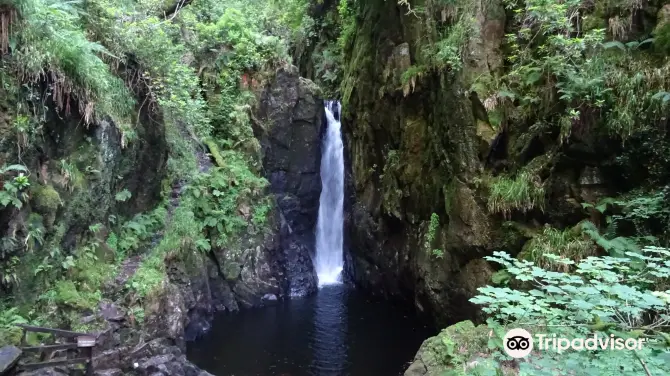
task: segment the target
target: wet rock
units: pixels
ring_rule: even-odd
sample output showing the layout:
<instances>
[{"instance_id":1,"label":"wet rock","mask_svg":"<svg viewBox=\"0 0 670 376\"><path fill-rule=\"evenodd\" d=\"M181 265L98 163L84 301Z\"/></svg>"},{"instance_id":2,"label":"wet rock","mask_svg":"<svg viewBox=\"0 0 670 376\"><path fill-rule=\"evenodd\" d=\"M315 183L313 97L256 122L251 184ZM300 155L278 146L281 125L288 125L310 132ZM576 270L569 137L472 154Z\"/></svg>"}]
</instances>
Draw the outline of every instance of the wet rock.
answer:
<instances>
[{"instance_id":1,"label":"wet rock","mask_svg":"<svg viewBox=\"0 0 670 376\"><path fill-rule=\"evenodd\" d=\"M20 349L14 346L7 346L0 348L0 375L7 371L13 368L17 363L22 353Z\"/></svg>"},{"instance_id":2,"label":"wet rock","mask_svg":"<svg viewBox=\"0 0 670 376\"><path fill-rule=\"evenodd\" d=\"M122 321L125 319L125 315L115 304L108 302L104 302L100 304L100 313L105 320L110 321Z\"/></svg>"},{"instance_id":3,"label":"wet rock","mask_svg":"<svg viewBox=\"0 0 670 376\"><path fill-rule=\"evenodd\" d=\"M147 334L152 338L166 338L176 340L182 339L184 331L184 324L186 320L186 310L183 297L178 288L173 284L167 281L163 281L160 292L152 296L145 305L145 326Z\"/></svg>"},{"instance_id":4,"label":"wet rock","mask_svg":"<svg viewBox=\"0 0 670 376\"><path fill-rule=\"evenodd\" d=\"M460 180L456 180L453 184L451 193L453 197L450 199L451 209L449 214L448 233L446 242L451 249L462 251L464 249L470 247L485 247L489 244L492 237L492 220L484 206L477 202L474 191L466 184Z\"/></svg>"},{"instance_id":5,"label":"wet rock","mask_svg":"<svg viewBox=\"0 0 670 376\"><path fill-rule=\"evenodd\" d=\"M99 353L93 357L93 367L96 369L112 369L122 366L122 362L128 349L124 347L113 349L104 351Z\"/></svg>"},{"instance_id":6,"label":"wet rock","mask_svg":"<svg viewBox=\"0 0 670 376\"><path fill-rule=\"evenodd\" d=\"M470 8L480 30L469 34L462 69L452 71L442 84L436 84L436 76L416 75L416 85L421 87L421 92L402 93L388 88L388 80L378 67L395 60L402 66L399 41L414 46L421 32L431 33L422 22L397 15L396 3L381 3L367 9L366 20L386 25L373 35L361 30L357 33L354 58L346 65L350 76L342 90L346 103L343 131L347 162L352 166L346 166L345 235L347 258L345 269L356 284L373 289L386 296L401 299L432 315L439 325L463 318L461 307L467 296L467 289L460 285L459 273L470 261L491 253L500 242L500 219L489 213L483 195L487 193L480 175L484 168L481 150L488 150L495 135L487 118L495 107L492 88L473 84L477 78L494 76L503 64L500 48L504 34L505 11L499 0L477 4ZM430 249L425 246L431 217L434 212L441 219ZM446 5L443 22L450 23L464 14L450 14ZM470 98L473 89L478 92L477 110ZM439 249L441 257L433 256L433 249Z\"/></svg>"},{"instance_id":7,"label":"wet rock","mask_svg":"<svg viewBox=\"0 0 670 376\"><path fill-rule=\"evenodd\" d=\"M66 369L55 367L57 368L46 368L32 371L28 372L23 372L19 373L19 376L66 376L70 374Z\"/></svg>"},{"instance_id":8,"label":"wet rock","mask_svg":"<svg viewBox=\"0 0 670 376\"><path fill-rule=\"evenodd\" d=\"M266 294L261 298L262 302L266 305L272 305L277 303L278 299L276 295L272 294Z\"/></svg>"},{"instance_id":9,"label":"wet rock","mask_svg":"<svg viewBox=\"0 0 670 376\"><path fill-rule=\"evenodd\" d=\"M209 285L212 302L212 306L215 312L234 311L240 310L238 306L233 293L229 285L219 273L218 269L214 263L210 263L208 267L208 271Z\"/></svg>"},{"instance_id":10,"label":"wet rock","mask_svg":"<svg viewBox=\"0 0 670 376\"><path fill-rule=\"evenodd\" d=\"M271 235L267 235L263 246L258 245L254 248L246 249L239 258L242 262L242 268L238 279L234 284L232 290L236 300L240 306L247 308L256 307L262 305L262 297L267 294L281 295L283 293L282 284L282 277L279 273L279 266L273 255L279 253L277 240L277 236Z\"/></svg>"},{"instance_id":11,"label":"wet rock","mask_svg":"<svg viewBox=\"0 0 670 376\"><path fill-rule=\"evenodd\" d=\"M444 374L455 365L451 363L456 357L467 360L475 357L487 350L488 336L489 329L484 325L476 326L470 321L463 321L443 329L439 334L424 341L417 353L412 363L405 372L403 376L439 376ZM456 362L452 363L461 364Z\"/></svg>"},{"instance_id":12,"label":"wet rock","mask_svg":"<svg viewBox=\"0 0 670 376\"><path fill-rule=\"evenodd\" d=\"M237 262L225 260L223 265L222 272L225 279L229 281L234 281L238 279L242 270L242 266Z\"/></svg>"},{"instance_id":13,"label":"wet rock","mask_svg":"<svg viewBox=\"0 0 670 376\"><path fill-rule=\"evenodd\" d=\"M479 32L471 33L469 41L465 60L468 64L468 69L473 75L489 74L501 67L503 63L503 56L500 48L502 44L505 33L505 26L506 16L502 1L498 0L476 3L475 14L475 19Z\"/></svg>"},{"instance_id":14,"label":"wet rock","mask_svg":"<svg viewBox=\"0 0 670 376\"><path fill-rule=\"evenodd\" d=\"M281 222L281 243L284 250L282 261L286 273L285 278L289 285L289 296L303 296L313 291L312 283L314 271L309 252L314 248L314 238L307 235L313 234L317 219L321 186L320 170L321 152L321 137L323 129L323 101L318 97L318 88L313 82L299 77L295 67L280 69L273 80L262 93L256 115L267 129L256 129L257 136L261 139L264 169L270 184L270 190L275 196ZM236 285L234 289L239 294L246 290Z\"/></svg>"},{"instance_id":15,"label":"wet rock","mask_svg":"<svg viewBox=\"0 0 670 376\"><path fill-rule=\"evenodd\" d=\"M120 369L104 369L106 370L95 371L94 374L96 376L123 376L123 371Z\"/></svg>"},{"instance_id":16,"label":"wet rock","mask_svg":"<svg viewBox=\"0 0 670 376\"><path fill-rule=\"evenodd\" d=\"M601 173L599 168L596 167L586 166L582 172L579 178L579 183L581 186L585 186L600 185L604 184L604 180Z\"/></svg>"},{"instance_id":17,"label":"wet rock","mask_svg":"<svg viewBox=\"0 0 670 376\"><path fill-rule=\"evenodd\" d=\"M288 293L290 297L304 297L316 291L317 287L317 282L312 265L312 261L310 255L314 253L308 248L307 244L313 244L314 241L311 235L306 234L301 238L296 236L292 237L287 236L288 240L284 244L283 251L286 258L286 270L288 277Z\"/></svg>"},{"instance_id":18,"label":"wet rock","mask_svg":"<svg viewBox=\"0 0 670 376\"><path fill-rule=\"evenodd\" d=\"M212 262L209 258L195 256L190 258L188 263L180 261L173 261L169 263L168 274L171 283L175 285L183 299L184 307L186 311L184 333L184 339L188 341L195 339L210 329L212 316L215 311L213 299L210 287L210 276L209 271L212 267Z\"/></svg>"},{"instance_id":19,"label":"wet rock","mask_svg":"<svg viewBox=\"0 0 670 376\"><path fill-rule=\"evenodd\" d=\"M384 78L389 79L394 84L398 86L402 83L402 74L410 68L411 64L411 60L409 44L405 42L394 47L392 52L388 58L387 61L384 73Z\"/></svg>"},{"instance_id":20,"label":"wet rock","mask_svg":"<svg viewBox=\"0 0 670 376\"><path fill-rule=\"evenodd\" d=\"M137 363L137 367L134 367L134 373L141 376L157 375L176 376L212 376L207 372L203 371L188 361L184 355L178 356L170 354L166 355L160 355L145 359Z\"/></svg>"},{"instance_id":21,"label":"wet rock","mask_svg":"<svg viewBox=\"0 0 670 376\"><path fill-rule=\"evenodd\" d=\"M488 285L491 281L491 279L495 271L491 265L485 259L474 259L467 263L463 269L459 273L457 277L459 285L463 291L466 298L471 298L478 294L477 288Z\"/></svg>"}]
</instances>

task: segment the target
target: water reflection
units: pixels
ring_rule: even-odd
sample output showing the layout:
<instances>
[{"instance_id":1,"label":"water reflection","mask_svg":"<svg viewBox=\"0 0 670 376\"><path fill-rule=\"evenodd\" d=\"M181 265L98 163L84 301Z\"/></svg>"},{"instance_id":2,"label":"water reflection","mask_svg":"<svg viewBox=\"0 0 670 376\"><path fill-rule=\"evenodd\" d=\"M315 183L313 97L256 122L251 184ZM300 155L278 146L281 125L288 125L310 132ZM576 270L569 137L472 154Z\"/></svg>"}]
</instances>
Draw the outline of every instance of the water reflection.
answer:
<instances>
[{"instance_id":1,"label":"water reflection","mask_svg":"<svg viewBox=\"0 0 670 376\"><path fill-rule=\"evenodd\" d=\"M323 286L316 294L308 298L289 301L273 307L245 311L239 314L220 316L213 324L212 332L188 346L188 356L195 364L217 376L392 376L401 374L424 339L436 333L433 329L425 326L413 316L386 302L373 300L345 285Z\"/></svg>"},{"instance_id":2,"label":"water reflection","mask_svg":"<svg viewBox=\"0 0 670 376\"><path fill-rule=\"evenodd\" d=\"M311 339L312 361L310 368L310 375L340 376L346 368L347 350L345 343L347 328L347 305L346 299L348 291L340 286L328 285L320 288L316 296L314 306L314 316L313 335Z\"/></svg>"}]
</instances>

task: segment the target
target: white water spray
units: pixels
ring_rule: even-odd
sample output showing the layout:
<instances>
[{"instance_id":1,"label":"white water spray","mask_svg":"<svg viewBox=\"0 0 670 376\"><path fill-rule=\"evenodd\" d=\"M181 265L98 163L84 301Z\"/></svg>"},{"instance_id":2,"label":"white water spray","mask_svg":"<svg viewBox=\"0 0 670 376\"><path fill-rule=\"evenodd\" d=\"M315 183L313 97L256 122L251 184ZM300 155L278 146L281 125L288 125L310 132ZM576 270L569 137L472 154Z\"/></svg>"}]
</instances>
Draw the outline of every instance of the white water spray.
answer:
<instances>
[{"instance_id":1,"label":"white water spray","mask_svg":"<svg viewBox=\"0 0 670 376\"><path fill-rule=\"evenodd\" d=\"M341 135L341 124L340 120L341 106L338 101L325 101L325 110L327 121L327 128L322 147L321 172L322 187L316 233L316 255L315 266L319 286L341 283L341 275L343 268L343 210L344 188L344 172L343 145Z\"/></svg>"}]
</instances>

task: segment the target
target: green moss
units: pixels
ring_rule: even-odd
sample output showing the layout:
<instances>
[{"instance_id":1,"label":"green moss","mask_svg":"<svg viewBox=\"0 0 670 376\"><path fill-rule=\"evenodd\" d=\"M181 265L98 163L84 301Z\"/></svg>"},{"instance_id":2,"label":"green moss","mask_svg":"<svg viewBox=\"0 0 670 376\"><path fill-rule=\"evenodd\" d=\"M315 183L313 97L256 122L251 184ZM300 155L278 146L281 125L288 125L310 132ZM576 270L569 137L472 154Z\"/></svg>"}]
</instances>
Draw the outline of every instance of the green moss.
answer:
<instances>
[{"instance_id":1,"label":"green moss","mask_svg":"<svg viewBox=\"0 0 670 376\"><path fill-rule=\"evenodd\" d=\"M442 191L443 191L444 199L445 212L449 215L453 206L453 202L456 197L457 191L455 180L452 179L450 182L443 186Z\"/></svg>"},{"instance_id":2,"label":"green moss","mask_svg":"<svg viewBox=\"0 0 670 376\"><path fill-rule=\"evenodd\" d=\"M59 193L50 185L37 185L33 190L33 198L35 207L40 213L44 214L48 214L55 213L58 208L62 203Z\"/></svg>"},{"instance_id":3,"label":"green moss","mask_svg":"<svg viewBox=\"0 0 670 376\"><path fill-rule=\"evenodd\" d=\"M127 286L141 298L145 298L158 291L163 281L167 279L162 259L150 259L144 261L137 270L131 279L127 282Z\"/></svg>"},{"instance_id":4,"label":"green moss","mask_svg":"<svg viewBox=\"0 0 670 376\"><path fill-rule=\"evenodd\" d=\"M437 336L427 339L421 347L420 353L420 357L431 375L436 375L448 370L460 367L477 355L488 352L487 347L489 330L486 325L475 326L471 321L467 320L452 325L441 331Z\"/></svg>"},{"instance_id":5,"label":"green moss","mask_svg":"<svg viewBox=\"0 0 670 376\"><path fill-rule=\"evenodd\" d=\"M438 258L444 258L444 251L441 249L432 247L433 244L438 235L440 226L439 217L436 213L432 213L430 220L429 226L428 230L426 234L426 240L424 246L432 255Z\"/></svg>"},{"instance_id":6,"label":"green moss","mask_svg":"<svg viewBox=\"0 0 670 376\"><path fill-rule=\"evenodd\" d=\"M583 18L582 28L585 32L590 31L596 29L606 29L608 25L607 26L607 21L603 18L597 15L588 15Z\"/></svg>"},{"instance_id":7,"label":"green moss","mask_svg":"<svg viewBox=\"0 0 670 376\"><path fill-rule=\"evenodd\" d=\"M81 312L75 311L71 311L66 315L69 322L70 330L83 333L93 333L101 331L105 328L105 321L100 316L96 316L96 319L92 321L83 323L81 320L82 317Z\"/></svg>"},{"instance_id":8,"label":"green moss","mask_svg":"<svg viewBox=\"0 0 670 376\"><path fill-rule=\"evenodd\" d=\"M241 265L237 262L225 260L222 268L222 272L224 276L227 280L232 281L237 280L241 272Z\"/></svg>"},{"instance_id":9,"label":"green moss","mask_svg":"<svg viewBox=\"0 0 670 376\"><path fill-rule=\"evenodd\" d=\"M202 142L209 148L210 153L214 159L218 167L224 167L227 165L226 164L223 158L215 141L211 139L206 139Z\"/></svg>"},{"instance_id":10,"label":"green moss","mask_svg":"<svg viewBox=\"0 0 670 376\"><path fill-rule=\"evenodd\" d=\"M402 219L403 217L401 211L401 201L404 194L402 190L400 189L398 181L398 174L400 176L402 167L398 151L394 150L390 150L387 154L385 164L383 169L383 173L380 177L383 196L384 209L390 214Z\"/></svg>"},{"instance_id":11,"label":"green moss","mask_svg":"<svg viewBox=\"0 0 670 376\"><path fill-rule=\"evenodd\" d=\"M92 293L79 291L74 282L70 280L63 280L56 282L55 289L56 294L55 299L56 303L62 304L79 309L85 309L94 310L101 298L102 298L100 292L98 291Z\"/></svg>"},{"instance_id":12,"label":"green moss","mask_svg":"<svg viewBox=\"0 0 670 376\"><path fill-rule=\"evenodd\" d=\"M666 54L670 54L670 22L667 21L658 25L654 31L654 49L659 52Z\"/></svg>"}]
</instances>

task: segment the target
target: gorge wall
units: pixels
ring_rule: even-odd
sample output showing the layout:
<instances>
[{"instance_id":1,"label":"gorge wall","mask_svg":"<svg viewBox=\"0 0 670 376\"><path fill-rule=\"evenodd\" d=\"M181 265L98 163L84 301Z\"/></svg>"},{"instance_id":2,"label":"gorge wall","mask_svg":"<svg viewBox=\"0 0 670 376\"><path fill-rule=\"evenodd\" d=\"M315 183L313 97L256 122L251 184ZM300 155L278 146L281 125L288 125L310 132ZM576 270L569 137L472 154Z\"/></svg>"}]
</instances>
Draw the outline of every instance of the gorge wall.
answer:
<instances>
[{"instance_id":1,"label":"gorge wall","mask_svg":"<svg viewBox=\"0 0 670 376\"><path fill-rule=\"evenodd\" d=\"M652 166L667 164L654 156L642 156L640 142L649 136L660 149L667 150L667 121L658 110L647 122L651 125L624 136L609 124L622 122L616 98L602 100L616 110L609 115L561 96L553 85L553 72L528 79L521 71L525 67L511 56L509 34L523 40L519 24L532 25L535 21L522 10L515 14L500 1L439 3L434 1L392 2L380 0L354 3L344 51L341 91L345 118L343 124L351 170L348 177L347 270L355 282L369 290L408 301L443 324L479 317L475 308L468 301L479 287L490 283L496 271L482 258L500 249L523 258L532 258L531 248L548 241L545 235L556 229L568 239L581 239L580 221L589 220L604 225L600 214L584 205L597 203L600 199L637 189L659 188L668 177ZM604 31L604 38L643 40L663 18L662 3L651 3L641 9L623 4L585 5L580 9L592 22L583 25L583 33ZM625 84L615 80L630 74L631 65L655 78L653 57L641 56L605 72L608 89L626 96ZM647 101L667 81L659 77L659 86L645 85L639 101ZM612 24L621 18L631 20L626 34L617 34ZM586 247L583 255L598 253L597 249ZM535 44L525 50L534 53ZM518 198L512 191L520 187ZM581 65L576 72L587 72ZM625 136L628 147L621 147Z\"/></svg>"},{"instance_id":2,"label":"gorge wall","mask_svg":"<svg viewBox=\"0 0 670 376\"><path fill-rule=\"evenodd\" d=\"M317 289L311 258L314 244L313 233L321 187L319 172L321 125L323 106L316 85L297 75L297 68L289 66L265 73L265 81L254 88L259 100L254 112L254 131L262 147L263 174L269 181L268 211L263 223L253 222L252 205L265 203L242 200L235 203L237 213L247 224L233 242L204 253L197 251L181 231L169 226L191 220L193 191L196 181L181 178L170 182L167 163L170 140L182 137L199 173L208 174L219 170L220 152L214 145L205 154L204 147L190 138L183 124L165 123L160 113L138 108L137 140L127 145L117 125L107 118L83 126L80 117L62 117L55 110L45 119L44 140L20 151L20 160L28 170L38 172L27 196L30 200L19 208L6 206L1 212L0 229L4 238L30 238L38 227L48 244L36 243L15 273L25 282L15 287L18 302L29 304L37 297L31 290L40 280L29 280L35 265L61 255L53 253L44 260L36 259L44 245L53 246L65 255L78 255L82 252L111 273L104 272L87 264L96 280L77 270L75 285L58 281L51 301L60 311L52 313L50 325L100 333L94 355L94 367L99 375L207 375L184 359L185 341L194 339L209 329L214 314L274 304L281 299L304 296ZM14 159L16 139L6 136L0 146L2 161ZM132 218L117 234L134 239L131 243L116 243L115 218ZM129 192L128 197L120 197L119 192ZM170 196L162 196L166 185Z\"/></svg>"},{"instance_id":3,"label":"gorge wall","mask_svg":"<svg viewBox=\"0 0 670 376\"><path fill-rule=\"evenodd\" d=\"M407 15L402 7L392 2L374 1L358 5L357 30L351 42L344 74L343 95L345 114L344 124L352 167L348 182L349 194L355 197L348 221L350 254L349 272L357 282L370 290L402 297L412 302L421 310L436 316L440 322L469 315L467 299L477 286L487 282L492 272L481 257L495 247L504 245L507 240L500 230L500 221L487 212L479 181L484 165L479 145L491 134L479 135L472 103L468 97L468 75L491 74L501 66L500 45L504 30L504 11L498 3L488 1L484 9L478 9L478 23L487 31L482 41L472 41L472 61L464 69L464 73L446 74L428 72L425 77L404 82L402 76L416 61L418 40L425 31L423 21ZM432 230L434 239L427 244L430 218L434 212L439 218L440 227ZM432 254L432 249L443 249L443 255L439 258Z\"/></svg>"}]
</instances>

